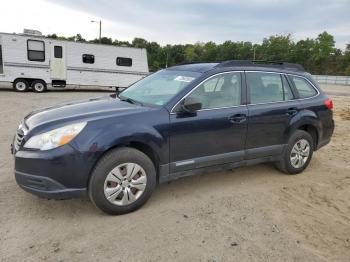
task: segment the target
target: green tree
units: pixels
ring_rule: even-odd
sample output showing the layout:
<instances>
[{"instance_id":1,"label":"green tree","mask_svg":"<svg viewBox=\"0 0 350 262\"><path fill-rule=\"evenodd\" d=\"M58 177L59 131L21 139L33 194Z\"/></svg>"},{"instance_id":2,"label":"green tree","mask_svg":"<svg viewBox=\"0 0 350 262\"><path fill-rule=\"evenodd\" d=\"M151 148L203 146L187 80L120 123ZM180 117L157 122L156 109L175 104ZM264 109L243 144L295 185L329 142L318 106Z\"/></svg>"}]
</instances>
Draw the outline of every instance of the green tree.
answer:
<instances>
[{"instance_id":1,"label":"green tree","mask_svg":"<svg viewBox=\"0 0 350 262\"><path fill-rule=\"evenodd\" d=\"M317 38L316 37L315 45L316 51L317 49L316 58L318 60L322 60L326 59L334 53L335 49L335 44L334 37L326 32L322 32L324 33L319 34Z\"/></svg>"},{"instance_id":2,"label":"green tree","mask_svg":"<svg viewBox=\"0 0 350 262\"><path fill-rule=\"evenodd\" d=\"M294 45L291 60L291 62L294 62L302 64L307 70L312 70L313 68L313 58L315 51L315 40L307 38L306 40L301 40L299 41Z\"/></svg>"},{"instance_id":3,"label":"green tree","mask_svg":"<svg viewBox=\"0 0 350 262\"><path fill-rule=\"evenodd\" d=\"M217 55L217 47L215 43L213 42L208 42L203 45L203 52L202 57L201 57L203 61L216 61Z\"/></svg>"},{"instance_id":4,"label":"green tree","mask_svg":"<svg viewBox=\"0 0 350 262\"><path fill-rule=\"evenodd\" d=\"M217 60L220 61L237 59L238 49L237 44L231 41L226 41L222 44L217 46Z\"/></svg>"},{"instance_id":5,"label":"green tree","mask_svg":"<svg viewBox=\"0 0 350 262\"><path fill-rule=\"evenodd\" d=\"M185 46L184 51L184 57L186 62L199 61L200 59L200 58L196 52L195 53L196 49L195 51L195 47L196 46L192 45L189 44Z\"/></svg>"},{"instance_id":6,"label":"green tree","mask_svg":"<svg viewBox=\"0 0 350 262\"><path fill-rule=\"evenodd\" d=\"M148 43L145 39L141 38L134 38L134 40L132 42L132 46L138 48L145 48L147 47L147 43Z\"/></svg>"},{"instance_id":7,"label":"green tree","mask_svg":"<svg viewBox=\"0 0 350 262\"><path fill-rule=\"evenodd\" d=\"M262 45L263 57L265 60L278 61L290 61L291 57L291 51L293 48L294 43L292 42L290 33L289 34L285 36L281 35L270 36L269 38L265 38L263 41Z\"/></svg>"},{"instance_id":8,"label":"green tree","mask_svg":"<svg viewBox=\"0 0 350 262\"><path fill-rule=\"evenodd\" d=\"M45 37L53 39L57 39L59 37L55 34L50 34L52 35L49 34Z\"/></svg>"},{"instance_id":9,"label":"green tree","mask_svg":"<svg viewBox=\"0 0 350 262\"><path fill-rule=\"evenodd\" d=\"M168 66L171 66L176 64L183 63L185 60L185 52L184 54L185 47L182 45L174 45L169 47L171 48L167 49L169 50L168 61Z\"/></svg>"},{"instance_id":10,"label":"green tree","mask_svg":"<svg viewBox=\"0 0 350 262\"><path fill-rule=\"evenodd\" d=\"M161 61L163 53L163 52L159 44L155 42L148 42L146 45L148 61L148 64L151 71L155 71L161 68L165 64Z\"/></svg>"},{"instance_id":11,"label":"green tree","mask_svg":"<svg viewBox=\"0 0 350 262\"><path fill-rule=\"evenodd\" d=\"M316 39L308 38L294 42L290 34L286 35L276 35L264 38L262 44L239 41L235 42L231 41L226 41L221 44L217 44L211 41L206 43L198 42L194 44L161 46L155 42L149 42L142 38L134 38L131 43L127 41L120 41L105 37L100 40L103 44L141 48L147 49L149 67L152 72L166 67L185 62L202 61L219 61L239 59L238 60L246 59L253 60L255 51L255 59L260 60L266 60L292 62L302 64L309 73L316 74L325 74L350 75L350 42L346 47L345 51L335 48L335 42L334 37L326 32L322 32ZM55 34L50 34L46 37L53 39L83 42L87 41L79 34L69 37L59 36ZM99 38L88 41L94 43L100 43Z\"/></svg>"},{"instance_id":12,"label":"green tree","mask_svg":"<svg viewBox=\"0 0 350 262\"><path fill-rule=\"evenodd\" d=\"M75 41L80 42L86 42L86 40L81 36L82 35L78 33L76 36L76 37Z\"/></svg>"},{"instance_id":13,"label":"green tree","mask_svg":"<svg viewBox=\"0 0 350 262\"><path fill-rule=\"evenodd\" d=\"M315 41L315 51L313 52L312 63L313 64L312 71L317 74L325 74L329 73L330 67L332 63L330 62L334 59L335 51L335 44L334 37L326 32L322 32L324 33L319 34Z\"/></svg>"},{"instance_id":14,"label":"green tree","mask_svg":"<svg viewBox=\"0 0 350 262\"><path fill-rule=\"evenodd\" d=\"M254 51L253 46L251 42L239 42L237 46L237 50L236 59L243 60L252 60L253 58L253 53Z\"/></svg>"}]
</instances>

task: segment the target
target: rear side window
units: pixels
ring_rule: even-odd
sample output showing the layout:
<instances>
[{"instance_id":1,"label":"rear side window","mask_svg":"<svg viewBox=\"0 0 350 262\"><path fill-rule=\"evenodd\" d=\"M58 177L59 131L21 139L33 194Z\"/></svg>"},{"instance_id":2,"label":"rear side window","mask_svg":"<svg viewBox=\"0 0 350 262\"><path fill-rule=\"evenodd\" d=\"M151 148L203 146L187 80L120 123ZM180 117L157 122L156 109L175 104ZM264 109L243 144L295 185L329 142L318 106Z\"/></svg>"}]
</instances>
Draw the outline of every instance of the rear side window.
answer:
<instances>
[{"instance_id":1,"label":"rear side window","mask_svg":"<svg viewBox=\"0 0 350 262\"><path fill-rule=\"evenodd\" d=\"M303 78L298 77L294 76L291 76L291 78L299 94L300 98L306 98L314 96L318 93L317 92L311 85L308 81Z\"/></svg>"},{"instance_id":2,"label":"rear side window","mask_svg":"<svg viewBox=\"0 0 350 262\"><path fill-rule=\"evenodd\" d=\"M250 92L250 96L251 104L267 103L272 102L284 101L293 99L293 95L287 82L283 75L271 73L253 72L246 72L247 80L247 84L249 88Z\"/></svg>"},{"instance_id":3,"label":"rear side window","mask_svg":"<svg viewBox=\"0 0 350 262\"><path fill-rule=\"evenodd\" d=\"M0 45L0 74L3 74L3 66L2 51L2 45Z\"/></svg>"},{"instance_id":4,"label":"rear side window","mask_svg":"<svg viewBox=\"0 0 350 262\"><path fill-rule=\"evenodd\" d=\"M62 46L54 46L54 57L57 58L61 58L63 57L63 53Z\"/></svg>"},{"instance_id":5,"label":"rear side window","mask_svg":"<svg viewBox=\"0 0 350 262\"><path fill-rule=\"evenodd\" d=\"M132 65L132 59L130 58L121 57L117 57L116 62L117 65L120 66L126 66L131 67Z\"/></svg>"},{"instance_id":6,"label":"rear side window","mask_svg":"<svg viewBox=\"0 0 350 262\"><path fill-rule=\"evenodd\" d=\"M30 61L34 61L41 62L45 61L45 45L43 41L33 40L28 40L27 43L27 52L28 60Z\"/></svg>"},{"instance_id":7,"label":"rear side window","mask_svg":"<svg viewBox=\"0 0 350 262\"><path fill-rule=\"evenodd\" d=\"M189 96L196 98L202 103L202 109L210 109L237 106L241 104L241 77L240 73L226 73L224 74L220 74L209 79L197 87Z\"/></svg>"},{"instance_id":8,"label":"rear side window","mask_svg":"<svg viewBox=\"0 0 350 262\"><path fill-rule=\"evenodd\" d=\"M84 54L83 53L82 58L83 63L92 64L94 64L95 60L95 59L94 55L90 54Z\"/></svg>"}]
</instances>

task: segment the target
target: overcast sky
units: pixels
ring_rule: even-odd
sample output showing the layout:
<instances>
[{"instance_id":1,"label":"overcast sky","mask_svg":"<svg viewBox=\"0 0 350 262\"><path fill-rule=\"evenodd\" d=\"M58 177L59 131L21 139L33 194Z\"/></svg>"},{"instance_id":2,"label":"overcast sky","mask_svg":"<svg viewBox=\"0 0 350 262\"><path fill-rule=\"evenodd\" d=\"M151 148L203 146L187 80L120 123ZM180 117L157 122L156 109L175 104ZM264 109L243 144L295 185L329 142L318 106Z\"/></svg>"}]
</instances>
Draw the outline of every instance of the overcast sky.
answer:
<instances>
[{"instance_id":1,"label":"overcast sky","mask_svg":"<svg viewBox=\"0 0 350 262\"><path fill-rule=\"evenodd\" d=\"M59 35L69 36L81 33L84 38L89 39L98 37L98 24L89 21L102 19L102 35L121 40L131 40L135 37L140 37L163 44L190 43L212 41L220 43L226 40L239 41L250 41L256 43L260 43L264 37L277 34L286 34L291 33L294 40L310 37L315 38L319 33L326 31L335 37L337 47L344 49L346 44L350 42L350 0L247 0L243 1L233 0L155 0L126 0L122 1L110 0L2 0L0 20L0 32L22 32L24 28L37 29L45 35L55 33Z\"/></svg>"}]
</instances>

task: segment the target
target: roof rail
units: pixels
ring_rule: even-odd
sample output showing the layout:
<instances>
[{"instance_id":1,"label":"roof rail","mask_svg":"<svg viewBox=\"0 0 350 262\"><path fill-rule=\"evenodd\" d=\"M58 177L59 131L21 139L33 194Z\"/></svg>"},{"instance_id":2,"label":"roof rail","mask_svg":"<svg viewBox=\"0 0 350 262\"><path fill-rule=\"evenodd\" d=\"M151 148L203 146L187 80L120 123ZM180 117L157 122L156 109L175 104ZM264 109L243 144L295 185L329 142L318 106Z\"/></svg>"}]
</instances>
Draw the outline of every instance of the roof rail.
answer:
<instances>
[{"instance_id":1,"label":"roof rail","mask_svg":"<svg viewBox=\"0 0 350 262\"><path fill-rule=\"evenodd\" d=\"M176 66L185 65L194 64L209 63L221 63L224 61L190 61L188 62L183 62L173 65Z\"/></svg>"},{"instance_id":2,"label":"roof rail","mask_svg":"<svg viewBox=\"0 0 350 262\"><path fill-rule=\"evenodd\" d=\"M230 61L225 61L220 63L215 67L225 67L244 66L265 67L279 68L297 71L301 71L304 72L305 70L302 65L293 63L291 63L276 61L255 60L228 60Z\"/></svg>"}]
</instances>

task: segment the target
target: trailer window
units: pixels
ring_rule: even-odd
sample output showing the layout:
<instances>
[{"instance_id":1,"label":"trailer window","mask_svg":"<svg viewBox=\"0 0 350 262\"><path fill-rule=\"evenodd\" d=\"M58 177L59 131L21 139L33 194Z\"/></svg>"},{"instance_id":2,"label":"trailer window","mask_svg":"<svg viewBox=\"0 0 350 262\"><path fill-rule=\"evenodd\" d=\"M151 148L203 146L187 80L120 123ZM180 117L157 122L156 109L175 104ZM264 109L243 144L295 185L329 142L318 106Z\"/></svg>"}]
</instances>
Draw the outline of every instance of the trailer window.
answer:
<instances>
[{"instance_id":1,"label":"trailer window","mask_svg":"<svg viewBox=\"0 0 350 262\"><path fill-rule=\"evenodd\" d=\"M95 60L95 59L94 55L88 54L84 54L83 53L82 58L83 63L94 64Z\"/></svg>"},{"instance_id":2,"label":"trailer window","mask_svg":"<svg viewBox=\"0 0 350 262\"><path fill-rule=\"evenodd\" d=\"M117 57L116 62L118 66L126 66L131 67L132 65L132 60L131 58Z\"/></svg>"},{"instance_id":3,"label":"trailer window","mask_svg":"<svg viewBox=\"0 0 350 262\"><path fill-rule=\"evenodd\" d=\"M60 58L64 57L62 55L63 52L62 51L62 46L54 46L54 57L56 58Z\"/></svg>"},{"instance_id":4,"label":"trailer window","mask_svg":"<svg viewBox=\"0 0 350 262\"><path fill-rule=\"evenodd\" d=\"M28 40L27 43L28 60L31 61L36 61L41 62L45 61L45 44L43 41L33 40Z\"/></svg>"},{"instance_id":5,"label":"trailer window","mask_svg":"<svg viewBox=\"0 0 350 262\"><path fill-rule=\"evenodd\" d=\"M2 45L0 45L0 74L3 74L3 66L2 51Z\"/></svg>"}]
</instances>

